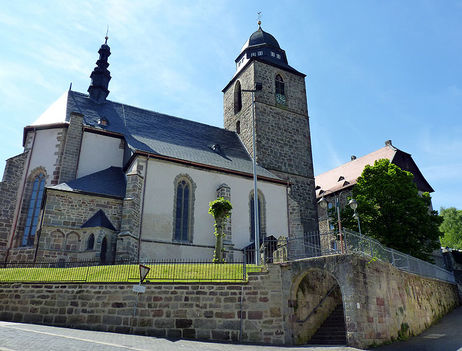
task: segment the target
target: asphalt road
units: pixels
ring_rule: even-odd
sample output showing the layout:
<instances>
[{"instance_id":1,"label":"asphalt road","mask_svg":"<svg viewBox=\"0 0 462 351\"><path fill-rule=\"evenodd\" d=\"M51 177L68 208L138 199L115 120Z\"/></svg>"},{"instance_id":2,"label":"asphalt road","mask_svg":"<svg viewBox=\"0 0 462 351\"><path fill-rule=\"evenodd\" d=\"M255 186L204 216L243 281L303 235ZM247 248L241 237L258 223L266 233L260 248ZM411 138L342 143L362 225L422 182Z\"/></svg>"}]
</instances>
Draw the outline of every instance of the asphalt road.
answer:
<instances>
[{"instance_id":1,"label":"asphalt road","mask_svg":"<svg viewBox=\"0 0 462 351\"><path fill-rule=\"evenodd\" d=\"M192 341L184 340L173 341L159 338L91 331L29 324L6 322L0 322L0 351L75 351L80 350L117 351L135 350L140 351L154 350L159 351L175 351L179 350L204 351L297 351L360 351L360 349L348 347L288 347L228 344ZM399 342L373 349L377 351L400 351L404 350L421 351L462 351L462 307L460 307L449 314L438 323L420 335L405 342Z\"/></svg>"}]
</instances>

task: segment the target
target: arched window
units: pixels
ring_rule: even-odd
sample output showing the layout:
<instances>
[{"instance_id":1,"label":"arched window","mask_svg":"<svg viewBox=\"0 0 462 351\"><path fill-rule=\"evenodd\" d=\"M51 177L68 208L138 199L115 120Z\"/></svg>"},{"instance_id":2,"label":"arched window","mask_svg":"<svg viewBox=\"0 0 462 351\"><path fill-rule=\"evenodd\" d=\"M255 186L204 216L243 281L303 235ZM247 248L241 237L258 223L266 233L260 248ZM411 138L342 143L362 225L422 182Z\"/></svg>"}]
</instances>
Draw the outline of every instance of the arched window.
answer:
<instances>
[{"instance_id":1,"label":"arched window","mask_svg":"<svg viewBox=\"0 0 462 351\"><path fill-rule=\"evenodd\" d=\"M258 190L258 211L259 233L259 237L260 245L266 236L265 207L265 201L262 193ZM250 229L250 241L253 242L255 241L255 231L254 200L254 195L252 191L249 199Z\"/></svg>"},{"instance_id":2,"label":"arched window","mask_svg":"<svg viewBox=\"0 0 462 351\"><path fill-rule=\"evenodd\" d=\"M94 245L95 239L94 234L91 234L88 239L87 242L87 250L92 250L94 249Z\"/></svg>"},{"instance_id":3,"label":"arched window","mask_svg":"<svg viewBox=\"0 0 462 351\"><path fill-rule=\"evenodd\" d=\"M174 231L173 240L181 242L192 242L192 221L193 217L192 213L193 209L193 183L185 176L180 176L175 183L175 197L174 220Z\"/></svg>"},{"instance_id":4,"label":"arched window","mask_svg":"<svg viewBox=\"0 0 462 351\"><path fill-rule=\"evenodd\" d=\"M236 124L236 133L239 134L240 134L240 121L237 121Z\"/></svg>"},{"instance_id":5,"label":"arched window","mask_svg":"<svg viewBox=\"0 0 462 351\"><path fill-rule=\"evenodd\" d=\"M33 183L31 197L30 197L28 210L26 220L23 238L22 241L22 246L31 246L33 245L39 217L41 203L42 201L45 182L45 176L42 172L35 177L35 178Z\"/></svg>"},{"instance_id":6,"label":"arched window","mask_svg":"<svg viewBox=\"0 0 462 351\"><path fill-rule=\"evenodd\" d=\"M280 105L284 105L285 106L287 102L286 99L285 92L285 88L283 79L278 73L275 78L275 87L276 103Z\"/></svg>"},{"instance_id":7,"label":"arched window","mask_svg":"<svg viewBox=\"0 0 462 351\"><path fill-rule=\"evenodd\" d=\"M241 86L240 81L237 81L234 88L234 112L235 114L242 110L242 99Z\"/></svg>"}]
</instances>

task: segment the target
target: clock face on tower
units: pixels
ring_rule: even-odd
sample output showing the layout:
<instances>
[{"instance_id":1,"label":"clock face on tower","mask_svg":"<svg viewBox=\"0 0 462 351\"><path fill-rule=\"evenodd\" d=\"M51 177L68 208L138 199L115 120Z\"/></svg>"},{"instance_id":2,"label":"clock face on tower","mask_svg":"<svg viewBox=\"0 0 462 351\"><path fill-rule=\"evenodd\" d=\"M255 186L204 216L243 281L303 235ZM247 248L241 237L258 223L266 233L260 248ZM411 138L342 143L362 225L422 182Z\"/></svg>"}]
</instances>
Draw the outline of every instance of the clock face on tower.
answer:
<instances>
[{"instance_id":1,"label":"clock face on tower","mask_svg":"<svg viewBox=\"0 0 462 351\"><path fill-rule=\"evenodd\" d=\"M285 95L281 94L276 94L276 103L279 105L284 105L285 107L286 103L286 99Z\"/></svg>"}]
</instances>

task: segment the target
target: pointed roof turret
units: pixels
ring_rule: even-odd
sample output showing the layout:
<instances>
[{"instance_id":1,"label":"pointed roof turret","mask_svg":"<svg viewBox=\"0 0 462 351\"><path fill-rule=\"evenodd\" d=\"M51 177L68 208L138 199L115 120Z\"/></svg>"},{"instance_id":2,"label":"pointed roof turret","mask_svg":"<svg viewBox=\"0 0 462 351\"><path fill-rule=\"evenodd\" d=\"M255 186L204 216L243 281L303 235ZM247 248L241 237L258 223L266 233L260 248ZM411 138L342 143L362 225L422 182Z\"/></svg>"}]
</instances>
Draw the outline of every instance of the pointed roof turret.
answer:
<instances>
[{"instance_id":1,"label":"pointed roof turret","mask_svg":"<svg viewBox=\"0 0 462 351\"><path fill-rule=\"evenodd\" d=\"M106 35L105 39L105 43L101 46L98 52L100 56L93 71L90 76L91 80L91 84L88 89L89 94L91 99L98 103L104 103L109 93L108 87L111 76L109 70L107 69L109 65L108 58L111 55L110 48L107 44L108 36Z\"/></svg>"}]
</instances>

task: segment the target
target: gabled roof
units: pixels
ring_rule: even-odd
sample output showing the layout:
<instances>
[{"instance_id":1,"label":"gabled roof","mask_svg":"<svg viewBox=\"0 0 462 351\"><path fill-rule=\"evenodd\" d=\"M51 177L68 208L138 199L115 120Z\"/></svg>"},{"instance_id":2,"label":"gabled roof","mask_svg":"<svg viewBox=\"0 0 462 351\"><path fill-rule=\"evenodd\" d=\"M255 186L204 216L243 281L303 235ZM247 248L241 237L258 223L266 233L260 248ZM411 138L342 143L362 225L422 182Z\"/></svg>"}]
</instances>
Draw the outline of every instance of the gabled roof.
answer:
<instances>
[{"instance_id":1,"label":"gabled roof","mask_svg":"<svg viewBox=\"0 0 462 351\"><path fill-rule=\"evenodd\" d=\"M106 169L65 183L63 183L47 188L58 190L76 192L80 192L98 195L103 195L124 198L126 190L126 177L121 167L110 167Z\"/></svg>"},{"instance_id":2,"label":"gabled roof","mask_svg":"<svg viewBox=\"0 0 462 351\"><path fill-rule=\"evenodd\" d=\"M133 154L137 151L195 163L244 173L252 174L252 159L236 133L228 130L188 120L130 106L108 100L99 104L90 99L88 95L72 91L68 91L66 95L62 97L33 124L34 128L43 123L64 123L70 121L70 112L77 112L84 115L84 124L97 130L117 133L123 136ZM257 175L280 181L279 178L264 168L257 166ZM98 122L104 119L108 122L106 127ZM63 104L64 97L68 103Z\"/></svg>"},{"instance_id":3,"label":"gabled roof","mask_svg":"<svg viewBox=\"0 0 462 351\"><path fill-rule=\"evenodd\" d=\"M351 187L356 183L357 179L362 173L366 165L374 165L375 160L384 159L388 159L391 163L395 164L404 170L411 172L414 176L414 180L419 190L426 192L433 192L433 189L426 180L409 154L398 149L391 144L388 140L386 146L359 158L352 158L352 160L338 167L316 176L315 175L316 195L318 198L324 195L336 192Z\"/></svg>"},{"instance_id":4,"label":"gabled roof","mask_svg":"<svg viewBox=\"0 0 462 351\"><path fill-rule=\"evenodd\" d=\"M116 230L115 228L107 217L103 210L100 209L88 220L80 227L82 228L103 227L114 231Z\"/></svg>"}]
</instances>

